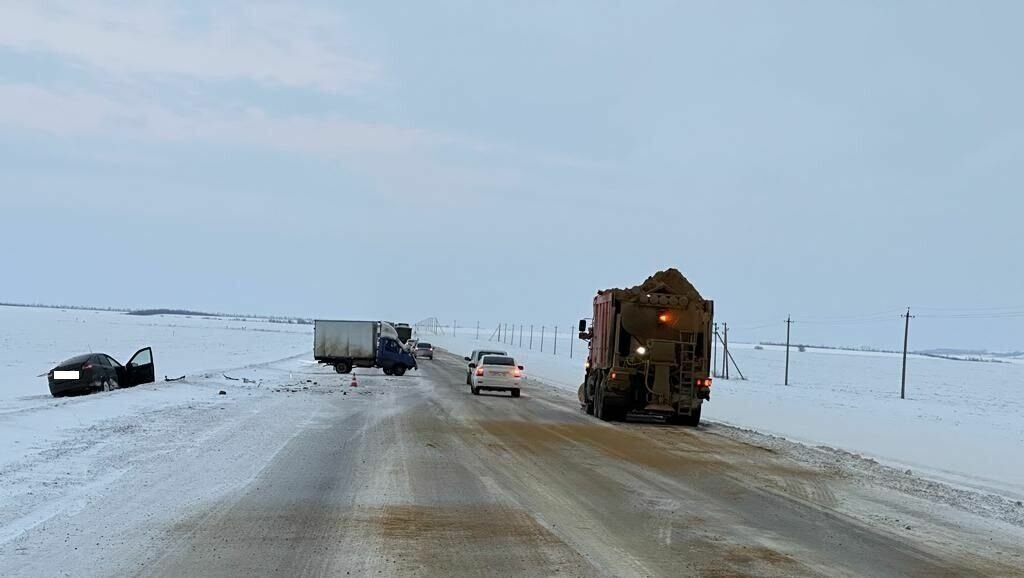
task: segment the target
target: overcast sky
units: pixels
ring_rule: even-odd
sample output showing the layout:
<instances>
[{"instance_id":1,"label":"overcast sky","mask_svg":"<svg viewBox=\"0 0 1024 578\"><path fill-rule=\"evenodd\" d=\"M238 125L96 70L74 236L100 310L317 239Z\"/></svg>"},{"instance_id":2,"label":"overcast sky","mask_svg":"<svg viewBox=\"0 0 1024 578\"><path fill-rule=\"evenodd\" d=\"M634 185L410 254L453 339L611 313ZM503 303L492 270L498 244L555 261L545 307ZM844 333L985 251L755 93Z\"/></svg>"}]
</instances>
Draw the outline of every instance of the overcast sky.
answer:
<instances>
[{"instance_id":1,"label":"overcast sky","mask_svg":"<svg viewBox=\"0 0 1024 578\"><path fill-rule=\"evenodd\" d=\"M1023 348L1024 304L1024 196L1024 77L1022 71L1024 4L1016 2L447 2L96 2L89 0L5 1L0 2L0 300L133 307L170 306L222 311L415 321L433 315L447 319L568 324L588 312L595 289L636 284L658 268L678 266L716 307L718 319L732 323L736 338L782 339L786 314L793 314L795 340L899 347L902 337L901 307L919 307L911 345Z\"/></svg>"}]
</instances>

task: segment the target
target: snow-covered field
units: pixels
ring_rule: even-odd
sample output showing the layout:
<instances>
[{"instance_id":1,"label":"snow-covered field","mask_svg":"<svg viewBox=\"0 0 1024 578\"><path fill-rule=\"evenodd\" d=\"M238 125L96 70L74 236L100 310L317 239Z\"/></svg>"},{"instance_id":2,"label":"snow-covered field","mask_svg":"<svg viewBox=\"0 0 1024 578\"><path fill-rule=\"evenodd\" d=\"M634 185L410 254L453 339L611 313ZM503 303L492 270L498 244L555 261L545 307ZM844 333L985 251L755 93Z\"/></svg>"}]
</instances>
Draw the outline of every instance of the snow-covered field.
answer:
<instances>
[{"instance_id":1,"label":"snow-covered field","mask_svg":"<svg viewBox=\"0 0 1024 578\"><path fill-rule=\"evenodd\" d=\"M30 308L0 306L0 402L28 396L49 395L45 377L39 377L63 359L89 351L106 353L123 363L140 347L153 346L157 378L176 377L191 371L233 367L298 353L311 347L312 327L307 325L293 325L247 320L177 316L135 316L113 312Z\"/></svg>"},{"instance_id":2,"label":"snow-covered field","mask_svg":"<svg viewBox=\"0 0 1024 578\"><path fill-rule=\"evenodd\" d=\"M790 386L783 386L784 348L767 347L758 351L753 345L736 344L730 348L747 381L716 379L710 404L705 406L703 418L784 437L814 446L823 445L862 455L955 484L994 491L1015 499L1024 498L1024 459L1019 459L1024 446L1024 365L1013 363L981 363L912 356L908 359L907 400L899 399L901 360L897 354L811 350L804 352L791 349ZM494 346L512 352L526 367L526 375L574 392L582 379L586 344L567 335L561 335L556 356L549 339L542 354L535 339L533 351L514 343L502 345L469 335L432 335L424 332L420 338L466 356L470 350ZM570 338L573 342L573 359L568 356Z\"/></svg>"},{"instance_id":3,"label":"snow-covered field","mask_svg":"<svg viewBox=\"0 0 1024 578\"><path fill-rule=\"evenodd\" d=\"M288 325L265 322L171 316L138 317L119 313L31 308L0 307L0 474L25 467L25 461L37 458L40 452L60 444L72 449L81 445L81 431L105 426L122 418L174 407L225 402L218 397L219 385L211 376L220 377L219 370L229 370L311 351L312 326ZM123 363L140 347L153 346L157 382L134 388L79 397L55 399L50 396L44 374L58 362L79 353L92 351L108 353ZM182 382L164 382L164 376L176 377L189 376ZM206 378L193 374L200 371L206 372Z\"/></svg>"}]
</instances>

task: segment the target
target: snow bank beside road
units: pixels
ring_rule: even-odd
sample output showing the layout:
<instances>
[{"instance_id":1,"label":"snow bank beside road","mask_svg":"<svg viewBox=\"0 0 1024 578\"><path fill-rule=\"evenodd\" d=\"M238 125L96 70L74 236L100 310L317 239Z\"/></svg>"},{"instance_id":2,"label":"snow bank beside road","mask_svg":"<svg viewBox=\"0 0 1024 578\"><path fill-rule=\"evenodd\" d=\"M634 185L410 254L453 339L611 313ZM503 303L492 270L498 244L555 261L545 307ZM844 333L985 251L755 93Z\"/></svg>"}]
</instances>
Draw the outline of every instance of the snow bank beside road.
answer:
<instances>
[{"instance_id":1,"label":"snow bank beside road","mask_svg":"<svg viewBox=\"0 0 1024 578\"><path fill-rule=\"evenodd\" d=\"M1024 445L1024 366L1019 364L975 363L912 356L908 362L908 399L899 400L900 359L899 355L830 351L791 352L790 386L783 386L784 352L781 348L754 349L752 345L737 344L730 348L748 381L715 379L711 403L704 407L704 418L785 437L811 445L825 445L887 462L957 484L991 490L1016 499L1024 499L1024 461L1017 457ZM500 344L465 336L420 335L424 339L464 356L474 349L489 347L509 350L526 368L526 376L575 393L582 380L586 349L575 348L572 360L561 343L558 355L526 350L516 345Z\"/></svg>"}]
</instances>

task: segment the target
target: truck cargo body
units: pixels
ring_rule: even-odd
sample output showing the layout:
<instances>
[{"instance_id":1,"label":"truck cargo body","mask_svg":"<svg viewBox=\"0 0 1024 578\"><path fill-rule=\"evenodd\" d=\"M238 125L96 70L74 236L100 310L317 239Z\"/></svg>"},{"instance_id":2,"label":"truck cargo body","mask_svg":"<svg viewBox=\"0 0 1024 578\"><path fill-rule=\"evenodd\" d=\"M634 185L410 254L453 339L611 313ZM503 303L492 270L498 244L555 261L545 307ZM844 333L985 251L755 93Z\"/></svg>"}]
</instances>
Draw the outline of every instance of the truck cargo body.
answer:
<instances>
[{"instance_id":1,"label":"truck cargo body","mask_svg":"<svg viewBox=\"0 0 1024 578\"><path fill-rule=\"evenodd\" d=\"M591 340L585 380L580 390L580 399L588 412L607 420L622 419L630 412L664 416L670 420L695 425L699 421L702 402L710 398L713 302L702 298L676 270L669 270L649 279L645 284L628 290L614 289L600 292L594 299L592 327L587 332L585 322L581 322L581 337Z\"/></svg>"},{"instance_id":2,"label":"truck cargo body","mask_svg":"<svg viewBox=\"0 0 1024 578\"><path fill-rule=\"evenodd\" d=\"M382 367L386 374L402 375L408 369L417 367L415 359L403 349L394 328L389 324L372 321L314 320L314 359L321 363L334 366L337 373L348 373L354 367Z\"/></svg>"},{"instance_id":3,"label":"truck cargo body","mask_svg":"<svg viewBox=\"0 0 1024 578\"><path fill-rule=\"evenodd\" d=\"M318 361L329 361L333 359L375 359L376 355L379 336L379 327L377 322L371 321L341 321L315 320L314 325L314 358Z\"/></svg>"}]
</instances>

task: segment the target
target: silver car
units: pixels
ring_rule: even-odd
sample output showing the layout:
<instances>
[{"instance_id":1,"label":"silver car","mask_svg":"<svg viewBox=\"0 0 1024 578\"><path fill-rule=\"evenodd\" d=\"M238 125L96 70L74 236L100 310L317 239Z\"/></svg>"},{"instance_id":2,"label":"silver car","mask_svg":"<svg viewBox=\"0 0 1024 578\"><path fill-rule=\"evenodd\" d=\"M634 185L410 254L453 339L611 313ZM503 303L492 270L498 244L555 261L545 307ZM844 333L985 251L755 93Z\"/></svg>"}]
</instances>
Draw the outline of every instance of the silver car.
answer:
<instances>
[{"instance_id":1,"label":"silver car","mask_svg":"<svg viewBox=\"0 0 1024 578\"><path fill-rule=\"evenodd\" d=\"M433 360L434 354L434 350L432 344L420 341L422 342L417 342L413 351L414 356L418 358L424 358Z\"/></svg>"}]
</instances>

